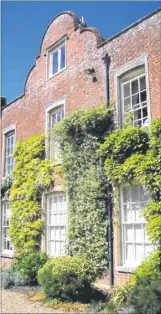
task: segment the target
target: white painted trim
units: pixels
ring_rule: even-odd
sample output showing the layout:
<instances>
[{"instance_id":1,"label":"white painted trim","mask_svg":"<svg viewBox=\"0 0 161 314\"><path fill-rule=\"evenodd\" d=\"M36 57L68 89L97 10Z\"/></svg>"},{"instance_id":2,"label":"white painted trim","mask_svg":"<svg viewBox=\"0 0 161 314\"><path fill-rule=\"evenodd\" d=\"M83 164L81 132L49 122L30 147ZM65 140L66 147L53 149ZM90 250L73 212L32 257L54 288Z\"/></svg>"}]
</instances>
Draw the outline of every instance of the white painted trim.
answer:
<instances>
[{"instance_id":1,"label":"white painted trim","mask_svg":"<svg viewBox=\"0 0 161 314\"><path fill-rule=\"evenodd\" d=\"M44 195L45 200L44 204L45 203L46 208L45 213L46 213L45 218L46 216L45 223L45 236L43 240L44 245L43 246L43 247L48 255L50 256L49 251L49 218L48 212L49 208L49 197L54 196L61 195L65 195L66 201L66 213L67 217L66 224L66 237L65 241L67 246L68 240L68 236L67 238L68 232L68 216L69 218L68 212L67 201L67 197L66 193L62 190L61 186L57 186L55 190L48 192Z\"/></svg>"},{"instance_id":2,"label":"white painted trim","mask_svg":"<svg viewBox=\"0 0 161 314\"><path fill-rule=\"evenodd\" d=\"M11 133L9 132L14 132L15 136L15 141L14 146L16 143L16 124L13 124L9 126L4 129L3 128L2 134L2 138L3 136L2 141L2 180L3 180L9 175L5 173L5 154L6 138L7 134Z\"/></svg>"},{"instance_id":3,"label":"white painted trim","mask_svg":"<svg viewBox=\"0 0 161 314\"><path fill-rule=\"evenodd\" d=\"M47 81L54 77L63 71L67 69L67 46L66 41L67 43L66 37L65 37L48 49L46 51L47 56L46 61L47 59L46 66L46 81ZM58 67L58 71L52 75L50 74L52 65L51 59L51 55L55 52L58 51L58 60L59 58ZM64 66L61 70L60 67L60 52L59 52L61 47L62 47L65 46L65 68Z\"/></svg>"},{"instance_id":4,"label":"white painted trim","mask_svg":"<svg viewBox=\"0 0 161 314\"><path fill-rule=\"evenodd\" d=\"M49 143L49 138L48 134L47 134L50 127L50 115L52 111L57 110L58 107L59 109L59 106L63 106L64 108L64 117L66 113L66 101L65 96L64 96L60 98L50 104L47 104L46 107L46 111L45 115L46 113L45 126L45 131L46 135L47 135L45 140L46 154L46 158L48 159L50 154L49 151L48 147ZM61 162L57 163L60 164L61 164Z\"/></svg>"}]
</instances>

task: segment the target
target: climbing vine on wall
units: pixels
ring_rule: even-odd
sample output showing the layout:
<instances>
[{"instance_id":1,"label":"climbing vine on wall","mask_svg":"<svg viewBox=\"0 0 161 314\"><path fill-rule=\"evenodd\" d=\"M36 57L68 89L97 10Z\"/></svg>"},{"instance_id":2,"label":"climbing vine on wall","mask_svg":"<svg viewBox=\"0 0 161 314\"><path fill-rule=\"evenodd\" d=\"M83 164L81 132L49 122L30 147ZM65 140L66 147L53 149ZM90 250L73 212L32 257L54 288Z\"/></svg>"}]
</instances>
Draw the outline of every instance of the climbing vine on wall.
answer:
<instances>
[{"instance_id":1,"label":"climbing vine on wall","mask_svg":"<svg viewBox=\"0 0 161 314\"><path fill-rule=\"evenodd\" d=\"M13 172L13 177L14 177L10 192L11 209L12 215L11 214L9 233L11 241L18 252L22 251L25 249L39 247L40 236L43 226L41 203L41 195L44 189L50 186L52 182L53 166L52 161L44 160L45 146L45 135L37 135L32 137L31 137L24 141L17 141L14 151L15 166Z\"/></svg>"},{"instance_id":2,"label":"climbing vine on wall","mask_svg":"<svg viewBox=\"0 0 161 314\"><path fill-rule=\"evenodd\" d=\"M107 182L101 158L96 153L99 146L110 132L113 126L112 119L112 114L111 110L102 105L96 108L89 108L83 111L78 111L63 119L61 123L56 126L53 131L60 143L62 151L62 171L67 193L68 199L69 231L68 229L69 248L70 254L78 254L85 253L94 260L99 269L102 269L107 263L108 257L107 234Z\"/></svg>"},{"instance_id":3,"label":"climbing vine on wall","mask_svg":"<svg viewBox=\"0 0 161 314\"><path fill-rule=\"evenodd\" d=\"M113 185L117 187L121 184L129 182L129 184L134 184L139 183L145 186L150 193L151 197L150 200L144 208L142 212L146 219L146 226L149 237L153 244L158 244L161 240L161 119L156 119L152 124L150 128L149 133L142 129L135 127L129 127L113 131L106 139L98 151L98 154L105 159L104 167L106 175Z\"/></svg>"}]
</instances>

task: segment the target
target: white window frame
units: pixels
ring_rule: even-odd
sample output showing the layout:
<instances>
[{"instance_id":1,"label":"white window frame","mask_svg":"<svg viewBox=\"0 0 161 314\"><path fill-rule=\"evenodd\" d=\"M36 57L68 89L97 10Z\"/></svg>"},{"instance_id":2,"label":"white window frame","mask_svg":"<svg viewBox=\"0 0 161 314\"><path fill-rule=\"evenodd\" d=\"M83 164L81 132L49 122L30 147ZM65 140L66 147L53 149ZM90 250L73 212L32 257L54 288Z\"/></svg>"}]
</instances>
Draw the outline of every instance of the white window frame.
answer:
<instances>
[{"instance_id":1,"label":"white window frame","mask_svg":"<svg viewBox=\"0 0 161 314\"><path fill-rule=\"evenodd\" d=\"M52 113L57 112L61 109L63 108L64 110L64 118L65 116L65 97L61 97L61 98L51 104L47 105L46 110L46 132L48 132L48 130L50 134L50 129L52 127L51 122L51 117ZM50 145L50 135L49 133L46 139L46 155L47 159L53 158L52 159L56 158L55 159L57 160L57 163L61 163L61 157L58 150L58 155L56 152L55 157L54 156L54 154L52 157L52 151ZM55 143L55 148L59 150L59 143ZM58 121L57 123L59 123Z\"/></svg>"},{"instance_id":2,"label":"white window frame","mask_svg":"<svg viewBox=\"0 0 161 314\"><path fill-rule=\"evenodd\" d=\"M8 222L10 220L10 216L11 212L10 210L11 206L10 208L11 203L6 200L4 200L3 202L2 200L1 207L1 256L8 257L13 257L14 255L14 249L13 244L12 246L9 238L9 236L7 241L9 242L12 247L12 249L8 249L4 247L4 240L5 242L4 235L4 229L8 229L9 229L9 224L4 225L4 205L8 206L10 207L6 209L6 213L7 213L7 209L8 209L9 215L5 214L6 218L8 218ZM7 234L8 234L8 230L7 230Z\"/></svg>"},{"instance_id":3,"label":"white window frame","mask_svg":"<svg viewBox=\"0 0 161 314\"><path fill-rule=\"evenodd\" d=\"M66 54L66 38L65 38L61 40L57 44L52 46L52 47L47 50L47 79L49 79L55 76L59 73L65 70L66 68L67 59ZM53 54L56 52L58 52L58 71L54 73L53 72ZM65 47L65 66L61 68L61 48Z\"/></svg>"},{"instance_id":4,"label":"white window frame","mask_svg":"<svg viewBox=\"0 0 161 314\"><path fill-rule=\"evenodd\" d=\"M14 124L9 126L3 130L3 152L2 157L3 175L2 179L4 179L9 175L10 175L12 171L9 172L8 169L7 159L6 156L7 158L6 152L7 148L6 144L7 142L7 138L13 134L14 134L14 141L13 150L16 142L16 125ZM13 162L13 166L14 168L14 164Z\"/></svg>"},{"instance_id":5,"label":"white window frame","mask_svg":"<svg viewBox=\"0 0 161 314\"><path fill-rule=\"evenodd\" d=\"M55 192L52 192L47 194L46 197L47 210L46 225L46 246L47 254L49 254L49 256L65 256L67 255L67 251L62 254L61 253L61 248L59 252L60 254L58 255L55 253L56 254L51 254L50 249L50 242L54 242L56 248L56 243L64 243L65 247L65 251L67 248L67 238L68 224L68 220L67 205L66 196L65 192L59 191ZM54 225L55 224L50 224L50 211L51 213L50 204L50 200L51 198L60 197L60 196L64 198L62 199L65 200L65 210L60 213L62 213L66 215L66 223L64 224L63 225L60 221L60 215L59 218L59 223ZM50 231L51 229L55 230L55 239L50 240ZM63 227L65 230L65 241L61 239L61 231L60 231ZM56 237L56 229L59 230L59 239L57 238ZM53 211L52 211L54 216L56 217L56 214L58 217L59 212Z\"/></svg>"},{"instance_id":6,"label":"white window frame","mask_svg":"<svg viewBox=\"0 0 161 314\"><path fill-rule=\"evenodd\" d=\"M128 80L125 80L125 82L122 82L122 80L120 80L121 90L121 106L122 122L124 122L125 121L124 116L129 114L129 113L133 114L133 126L138 126L135 123L140 121L141 125L141 127L148 127L149 124L148 119L148 111L147 92L147 88L141 91L140 88L140 79L144 77L145 77L145 81L146 83L146 78L145 71L143 74L139 75L134 75L134 77ZM133 81L136 81L137 79L138 85L138 92L134 94L132 94L132 90L131 85ZM139 96L139 103L135 106L140 106L138 107L134 108L132 104L132 97L138 94ZM124 97L124 93L123 89L126 84L130 84L130 94L128 97ZM130 102L131 108L129 111L125 112L124 109L125 109L124 102L125 99L129 99L130 97ZM139 109L141 113L141 118L135 119L134 120L135 111L136 113ZM141 94L142 92L146 92L146 100L142 102L141 101ZM147 116L145 117L143 117L143 109L147 108ZM143 121L145 118L147 122L147 124L146 125ZM134 73L136 73L135 71Z\"/></svg>"},{"instance_id":7,"label":"white window frame","mask_svg":"<svg viewBox=\"0 0 161 314\"><path fill-rule=\"evenodd\" d=\"M146 246L151 246L153 252L154 248L153 246L150 242L145 231L145 222L146 224L144 217L141 216L140 221L138 221L131 219L131 221L124 221L124 214L125 216L124 209L124 205L126 205L123 201L123 188L125 187L130 189L130 194L132 186L128 185L123 185L125 186L120 187L120 223L121 221L120 228L120 256L120 262L121 266L117 268L119 269L118 270L122 271L121 267L127 268L125 269L127 270L129 268L133 269L137 267L140 263L143 258L146 257L145 253L143 257L141 260L126 261L126 253L125 242L133 245L133 252L134 256L136 254L135 249L137 244L140 245L145 249ZM135 227L138 225L142 225L142 237L144 232L144 239L142 239L142 242L139 242L134 239L134 233ZM133 243L129 241L126 241L125 229L127 225L132 225L133 227ZM140 206L139 210L144 206L141 206L147 203L147 201L141 201L139 197L138 202L130 202L130 205L129 203L131 218L132 216L132 211L131 206L135 204L140 204ZM140 186L139 184L134 186L139 188L139 194L141 185Z\"/></svg>"},{"instance_id":8,"label":"white window frame","mask_svg":"<svg viewBox=\"0 0 161 314\"><path fill-rule=\"evenodd\" d=\"M136 69L141 66L145 68L146 87L147 93L147 99L148 119L148 127L151 123L151 114L150 97L149 86L148 67L148 55L149 54L145 53L143 55L129 62L124 64L117 68L112 71L114 75L115 98L116 109L117 113L117 123L119 128L123 125L121 124L125 121L122 121L122 96L120 83L121 83L123 75L124 76L126 76L126 74L131 72L131 73L135 72Z\"/></svg>"},{"instance_id":9,"label":"white window frame","mask_svg":"<svg viewBox=\"0 0 161 314\"><path fill-rule=\"evenodd\" d=\"M5 176L10 175L12 173L14 166L13 152L15 143L15 132L13 131L14 132L7 133L5 136ZM13 137L13 139L12 152L10 153L9 154L8 150L11 150L11 143L9 143L11 138ZM13 163L9 163L13 158Z\"/></svg>"}]
</instances>

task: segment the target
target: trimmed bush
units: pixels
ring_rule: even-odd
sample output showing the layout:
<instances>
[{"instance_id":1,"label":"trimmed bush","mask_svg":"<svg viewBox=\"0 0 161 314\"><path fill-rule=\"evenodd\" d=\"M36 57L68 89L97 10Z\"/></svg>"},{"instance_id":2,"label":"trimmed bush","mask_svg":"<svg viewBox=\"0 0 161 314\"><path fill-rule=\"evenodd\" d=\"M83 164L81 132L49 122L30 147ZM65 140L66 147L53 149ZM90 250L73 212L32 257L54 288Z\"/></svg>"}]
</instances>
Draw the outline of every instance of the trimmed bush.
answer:
<instances>
[{"instance_id":1,"label":"trimmed bush","mask_svg":"<svg viewBox=\"0 0 161 314\"><path fill-rule=\"evenodd\" d=\"M161 314L161 273L160 268L161 258L161 254L160 250L156 250L155 252L151 254L148 258L144 259L134 272L131 282L132 282L131 288L129 296L129 303L134 309L137 314Z\"/></svg>"},{"instance_id":2,"label":"trimmed bush","mask_svg":"<svg viewBox=\"0 0 161 314\"><path fill-rule=\"evenodd\" d=\"M23 280L29 284L30 285L35 285L38 283L37 280L38 270L47 262L48 258L47 254L43 252L37 251L27 251L25 252L20 254L15 257L15 260L13 265L13 269L14 271L19 273Z\"/></svg>"},{"instance_id":3,"label":"trimmed bush","mask_svg":"<svg viewBox=\"0 0 161 314\"><path fill-rule=\"evenodd\" d=\"M130 301L129 299L130 304L134 309L136 314L160 314L161 312L161 274L155 272L152 277L136 277L136 282L134 286L131 290L130 297Z\"/></svg>"},{"instance_id":4,"label":"trimmed bush","mask_svg":"<svg viewBox=\"0 0 161 314\"><path fill-rule=\"evenodd\" d=\"M25 286L27 284L22 278L18 272L14 272L12 267L10 268L4 269L1 271L1 275L0 288L3 289L7 289L13 286Z\"/></svg>"},{"instance_id":5,"label":"trimmed bush","mask_svg":"<svg viewBox=\"0 0 161 314\"><path fill-rule=\"evenodd\" d=\"M91 287L91 283L95 280L96 276L96 269L93 262L87 259L83 256L76 256L72 257L68 256L66 257L57 257L50 260L44 265L42 269L39 270L38 275L38 281L42 288L47 298L56 298L62 300L78 300L86 290L86 293Z\"/></svg>"}]
</instances>

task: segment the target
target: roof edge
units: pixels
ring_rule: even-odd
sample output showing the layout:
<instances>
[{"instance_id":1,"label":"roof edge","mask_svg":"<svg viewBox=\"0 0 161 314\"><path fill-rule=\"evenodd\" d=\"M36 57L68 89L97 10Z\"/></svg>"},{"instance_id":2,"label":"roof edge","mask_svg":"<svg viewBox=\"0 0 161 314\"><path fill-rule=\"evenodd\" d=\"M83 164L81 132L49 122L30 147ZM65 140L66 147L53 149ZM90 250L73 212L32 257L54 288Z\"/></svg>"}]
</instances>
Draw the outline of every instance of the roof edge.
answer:
<instances>
[{"instance_id":1,"label":"roof edge","mask_svg":"<svg viewBox=\"0 0 161 314\"><path fill-rule=\"evenodd\" d=\"M110 41L111 41L116 38L120 36L124 33L127 32L127 31L141 23L147 19L161 11L161 7L159 7L159 8L154 11L153 11L147 15L146 15L140 19L133 23L128 26L119 32L115 34L111 37L104 40L104 42L103 42L99 45L99 49L101 47Z\"/></svg>"},{"instance_id":2,"label":"roof edge","mask_svg":"<svg viewBox=\"0 0 161 314\"><path fill-rule=\"evenodd\" d=\"M10 102L6 104L3 108L1 108L2 111L15 102L20 99L24 97L26 95L24 93L22 94Z\"/></svg>"}]
</instances>

